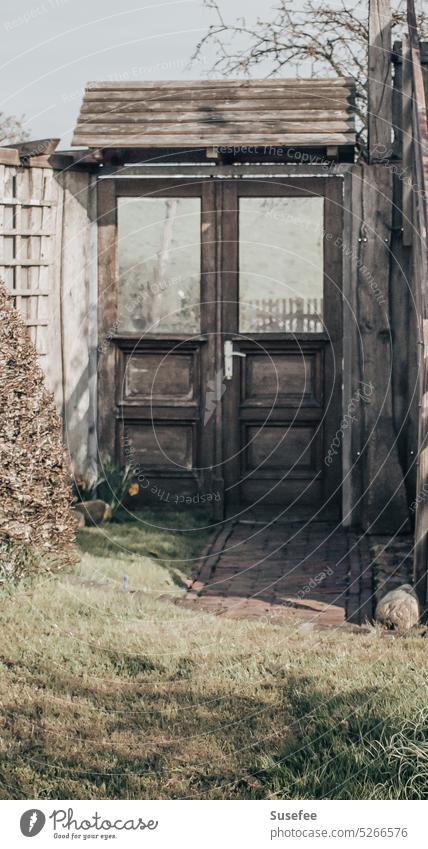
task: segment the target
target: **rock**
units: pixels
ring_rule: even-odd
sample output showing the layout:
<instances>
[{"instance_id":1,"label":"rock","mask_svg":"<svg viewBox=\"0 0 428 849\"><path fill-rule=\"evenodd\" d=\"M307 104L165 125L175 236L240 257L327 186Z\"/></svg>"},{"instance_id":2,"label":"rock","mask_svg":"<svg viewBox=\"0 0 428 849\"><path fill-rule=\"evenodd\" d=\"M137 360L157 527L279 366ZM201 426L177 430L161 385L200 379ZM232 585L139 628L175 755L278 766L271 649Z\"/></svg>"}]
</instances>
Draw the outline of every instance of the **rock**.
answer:
<instances>
[{"instance_id":1,"label":"rock","mask_svg":"<svg viewBox=\"0 0 428 849\"><path fill-rule=\"evenodd\" d=\"M73 506L73 510L76 520L76 530L80 530L85 527L85 517L81 511L82 510L78 510L74 507Z\"/></svg>"},{"instance_id":2,"label":"rock","mask_svg":"<svg viewBox=\"0 0 428 849\"><path fill-rule=\"evenodd\" d=\"M419 622L419 605L416 593L410 584L404 584L396 589L389 592L381 599L377 605L375 613L375 620L380 623L389 628L402 631L409 630Z\"/></svg>"},{"instance_id":3,"label":"rock","mask_svg":"<svg viewBox=\"0 0 428 849\"><path fill-rule=\"evenodd\" d=\"M110 505L99 499L80 502L74 506L75 512L81 514L84 521L84 525L99 525L102 523L110 520L112 516L112 511Z\"/></svg>"}]
</instances>

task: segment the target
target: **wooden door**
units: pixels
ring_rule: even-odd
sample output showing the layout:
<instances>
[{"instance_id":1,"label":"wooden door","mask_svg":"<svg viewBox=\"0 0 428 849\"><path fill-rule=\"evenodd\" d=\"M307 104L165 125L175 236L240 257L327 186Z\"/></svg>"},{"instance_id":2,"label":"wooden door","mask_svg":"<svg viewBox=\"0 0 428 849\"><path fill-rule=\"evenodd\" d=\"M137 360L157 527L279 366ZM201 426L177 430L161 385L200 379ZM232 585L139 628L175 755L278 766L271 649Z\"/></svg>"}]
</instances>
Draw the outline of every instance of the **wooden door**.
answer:
<instances>
[{"instance_id":1,"label":"wooden door","mask_svg":"<svg viewBox=\"0 0 428 849\"><path fill-rule=\"evenodd\" d=\"M250 180L226 185L223 190L222 235L222 332L226 391L223 400L223 462L225 503L228 514L238 515L251 508L256 515L268 507L289 517L339 518L341 500L340 485L341 471L340 438L336 438L341 418L341 322L342 225L340 181L332 179L306 180Z\"/></svg>"},{"instance_id":2,"label":"wooden door","mask_svg":"<svg viewBox=\"0 0 428 849\"><path fill-rule=\"evenodd\" d=\"M295 180L103 180L99 189L99 439L101 453L116 454L121 463L129 465L141 491L132 504L175 507L197 505L221 515L268 508L287 515L340 516L340 438L330 452L341 418L341 196L338 179Z\"/></svg>"},{"instance_id":3,"label":"wooden door","mask_svg":"<svg viewBox=\"0 0 428 849\"><path fill-rule=\"evenodd\" d=\"M215 280L216 276L216 219L214 186L208 182L132 180L102 180L99 189L99 430L100 452L115 455L122 466L128 465L139 488L138 496L129 501L130 506L178 507L192 505L219 506L223 495L213 485L215 419L204 412L210 408L210 390L215 374L216 338Z\"/></svg>"}]
</instances>

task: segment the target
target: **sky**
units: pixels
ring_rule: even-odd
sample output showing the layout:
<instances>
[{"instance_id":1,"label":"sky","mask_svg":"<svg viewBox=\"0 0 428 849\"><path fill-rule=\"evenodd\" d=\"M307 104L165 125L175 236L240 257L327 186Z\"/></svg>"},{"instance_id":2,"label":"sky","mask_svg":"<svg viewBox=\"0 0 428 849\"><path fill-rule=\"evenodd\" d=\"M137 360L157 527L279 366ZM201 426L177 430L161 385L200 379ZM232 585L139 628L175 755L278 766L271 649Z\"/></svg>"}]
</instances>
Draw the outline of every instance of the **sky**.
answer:
<instances>
[{"instance_id":1,"label":"sky","mask_svg":"<svg viewBox=\"0 0 428 849\"><path fill-rule=\"evenodd\" d=\"M140 3L136 0L122 0L121 4L109 0L2 0L0 11L0 27L2 51L0 110L8 115L25 116L25 125L33 139L61 137L61 148L69 146L86 81L142 79L143 80L204 78L211 66L214 54L206 52L204 62L188 65L197 42L216 19L213 12L204 7L202 0L176 0ZM274 0L219 0L229 22L244 14L248 21L255 21L257 16L266 17L275 4Z\"/></svg>"}]
</instances>

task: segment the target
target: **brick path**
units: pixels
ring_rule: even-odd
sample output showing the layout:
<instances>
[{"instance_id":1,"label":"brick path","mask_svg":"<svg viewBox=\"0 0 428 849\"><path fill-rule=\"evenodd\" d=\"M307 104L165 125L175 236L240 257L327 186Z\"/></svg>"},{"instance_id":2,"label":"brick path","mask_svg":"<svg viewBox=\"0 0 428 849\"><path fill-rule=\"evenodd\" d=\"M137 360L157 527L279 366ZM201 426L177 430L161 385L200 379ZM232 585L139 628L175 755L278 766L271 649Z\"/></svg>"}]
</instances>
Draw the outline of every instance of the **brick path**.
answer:
<instances>
[{"instance_id":1,"label":"brick path","mask_svg":"<svg viewBox=\"0 0 428 849\"><path fill-rule=\"evenodd\" d=\"M376 568L371 541L349 532L343 528L322 523L307 523L299 522L283 524L276 522L265 524L249 521L223 525L211 542L199 571L181 603L194 609L199 608L230 617L239 618L267 617L271 619L292 619L305 628L358 625L372 618L376 601ZM408 579L398 560L390 578L396 584ZM409 538L401 538L400 546L409 549Z\"/></svg>"}]
</instances>

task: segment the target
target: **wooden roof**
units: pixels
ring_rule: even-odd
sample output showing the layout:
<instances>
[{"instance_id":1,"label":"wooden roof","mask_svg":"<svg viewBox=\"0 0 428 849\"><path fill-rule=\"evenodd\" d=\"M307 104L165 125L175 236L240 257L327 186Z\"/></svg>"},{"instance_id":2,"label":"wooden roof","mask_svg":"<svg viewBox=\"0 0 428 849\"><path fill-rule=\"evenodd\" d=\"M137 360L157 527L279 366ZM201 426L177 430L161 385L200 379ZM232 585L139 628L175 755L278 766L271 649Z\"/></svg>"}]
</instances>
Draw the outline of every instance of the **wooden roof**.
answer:
<instances>
[{"instance_id":1,"label":"wooden roof","mask_svg":"<svg viewBox=\"0 0 428 849\"><path fill-rule=\"evenodd\" d=\"M257 145L313 147L355 145L355 131L352 104L354 87L351 80L344 78L329 79L287 80L144 82L97 82L87 84L72 144L100 148L114 148L172 147L183 148Z\"/></svg>"}]
</instances>

